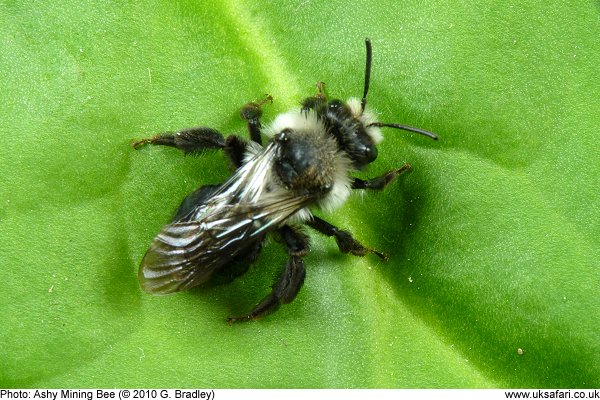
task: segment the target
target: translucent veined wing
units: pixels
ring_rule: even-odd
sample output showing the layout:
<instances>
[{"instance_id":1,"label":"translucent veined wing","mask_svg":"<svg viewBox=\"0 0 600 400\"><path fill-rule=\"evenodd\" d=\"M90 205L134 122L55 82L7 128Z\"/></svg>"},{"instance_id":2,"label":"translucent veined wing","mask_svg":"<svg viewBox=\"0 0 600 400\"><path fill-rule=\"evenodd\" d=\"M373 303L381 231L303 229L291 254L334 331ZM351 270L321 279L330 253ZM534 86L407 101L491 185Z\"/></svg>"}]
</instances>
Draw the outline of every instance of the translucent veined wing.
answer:
<instances>
[{"instance_id":1,"label":"translucent veined wing","mask_svg":"<svg viewBox=\"0 0 600 400\"><path fill-rule=\"evenodd\" d=\"M140 284L145 291L157 294L164 294L187 289L207 281L213 273L250 245L263 238L265 234L276 228L285 220L310 203L312 199L308 196L299 196L287 191L277 194L267 193L266 179L271 170L277 149L277 143L271 143L237 170L231 178L221 186L210 199L194 208L180 222L176 221L165 226L152 243L141 263L139 271Z\"/></svg>"}]
</instances>

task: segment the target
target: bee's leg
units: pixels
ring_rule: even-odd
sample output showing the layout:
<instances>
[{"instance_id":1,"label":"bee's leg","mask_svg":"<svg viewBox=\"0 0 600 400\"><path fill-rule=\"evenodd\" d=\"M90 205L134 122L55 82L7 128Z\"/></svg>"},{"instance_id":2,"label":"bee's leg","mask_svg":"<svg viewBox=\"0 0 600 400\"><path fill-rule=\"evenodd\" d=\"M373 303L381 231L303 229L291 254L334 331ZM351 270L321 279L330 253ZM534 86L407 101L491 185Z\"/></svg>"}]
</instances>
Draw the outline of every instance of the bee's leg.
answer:
<instances>
[{"instance_id":1,"label":"bee's leg","mask_svg":"<svg viewBox=\"0 0 600 400\"><path fill-rule=\"evenodd\" d=\"M225 146L223 150L234 166L236 168L240 167L243 163L246 150L248 144L247 141L235 135L231 135L226 138L225 142Z\"/></svg>"},{"instance_id":2,"label":"bee's leg","mask_svg":"<svg viewBox=\"0 0 600 400\"><path fill-rule=\"evenodd\" d=\"M372 179L366 180L362 180L358 178L353 178L352 185L352 189L368 189L381 190L395 179L401 174L409 170L412 167L408 164L404 164L400 169L392 170L378 177Z\"/></svg>"},{"instance_id":3,"label":"bee's leg","mask_svg":"<svg viewBox=\"0 0 600 400\"><path fill-rule=\"evenodd\" d=\"M280 305L289 303L295 298L301 287L304 281L305 275L305 271L304 264L301 257L297 256L291 256L288 260L283 272L274 285L271 293L260 302L252 311L245 315L241 316L227 318L227 322L231 324L235 322L243 322L258 319L267 315L278 309Z\"/></svg>"},{"instance_id":4,"label":"bee's leg","mask_svg":"<svg viewBox=\"0 0 600 400\"><path fill-rule=\"evenodd\" d=\"M258 257L262 249L265 238L260 238L249 246L243 251L239 253L227 264L217 271L211 281L214 284L218 285L228 283L245 274Z\"/></svg>"},{"instance_id":5,"label":"bee's leg","mask_svg":"<svg viewBox=\"0 0 600 400\"><path fill-rule=\"evenodd\" d=\"M355 239L353 237L350 232L338 228L319 217L314 216L311 220L306 221L305 224L325 235L334 237L337 243L339 250L343 253L349 253L358 256L364 256L369 253L373 253L385 261L387 261L388 257L387 255L374 249L368 248L363 245Z\"/></svg>"},{"instance_id":6,"label":"bee's leg","mask_svg":"<svg viewBox=\"0 0 600 400\"><path fill-rule=\"evenodd\" d=\"M247 145L245 140L235 135L231 135L226 138L219 132L214 129L206 127L195 127L182 130L178 132L167 132L133 142L132 146L137 149L146 144L169 146L181 150L186 154L198 154L208 150L213 150L222 149L226 154L236 168L242 165Z\"/></svg>"},{"instance_id":7,"label":"bee's leg","mask_svg":"<svg viewBox=\"0 0 600 400\"><path fill-rule=\"evenodd\" d=\"M287 262L283 271L273 286L270 294L266 297L250 312L244 316L230 317L227 320L228 323L241 322L253 320L263 317L277 310L281 304L287 304L293 301L304 283L305 275L305 269L302 257L308 253L309 249L309 241L308 236L296 229L288 226L284 226L278 230L288 249L289 257Z\"/></svg>"},{"instance_id":8,"label":"bee's leg","mask_svg":"<svg viewBox=\"0 0 600 400\"><path fill-rule=\"evenodd\" d=\"M146 144L159 145L174 147L182 151L187 154L196 153L200 153L206 150L217 149L223 149L225 146L225 139L221 133L213 128L203 127L194 127L175 132L166 132L152 137L132 142L132 146L137 149Z\"/></svg>"},{"instance_id":9,"label":"bee's leg","mask_svg":"<svg viewBox=\"0 0 600 400\"><path fill-rule=\"evenodd\" d=\"M326 83L320 81L316 84L318 92L315 96L309 97L303 100L301 108L302 112L306 113L310 110L315 110L319 115L324 112L327 104L327 100L324 89Z\"/></svg>"},{"instance_id":10,"label":"bee's leg","mask_svg":"<svg viewBox=\"0 0 600 400\"><path fill-rule=\"evenodd\" d=\"M261 135L261 124L259 119L262 115L262 105L268 102L272 103L273 99L271 95L266 95L265 99L264 99L259 102L250 102L243 106L240 112L240 116L246 121L250 137L251 140L259 144L262 144Z\"/></svg>"}]
</instances>

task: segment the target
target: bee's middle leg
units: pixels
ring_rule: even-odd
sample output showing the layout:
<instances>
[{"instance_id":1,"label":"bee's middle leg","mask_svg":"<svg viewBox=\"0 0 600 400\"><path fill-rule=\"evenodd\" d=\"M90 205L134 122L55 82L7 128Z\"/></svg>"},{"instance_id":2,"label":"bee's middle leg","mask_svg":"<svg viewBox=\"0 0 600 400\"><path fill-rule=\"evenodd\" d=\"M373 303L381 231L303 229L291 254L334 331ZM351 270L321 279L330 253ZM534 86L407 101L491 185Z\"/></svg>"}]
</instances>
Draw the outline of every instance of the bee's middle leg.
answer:
<instances>
[{"instance_id":1,"label":"bee's middle leg","mask_svg":"<svg viewBox=\"0 0 600 400\"><path fill-rule=\"evenodd\" d=\"M368 248L355 239L350 232L341 229L318 217L314 216L311 220L306 221L305 224L325 235L331 237L332 235L335 239L339 249L343 253L349 253L358 256L364 256L369 253L373 253L383 260L387 261L388 257L387 255L374 249Z\"/></svg>"},{"instance_id":2,"label":"bee's middle leg","mask_svg":"<svg viewBox=\"0 0 600 400\"><path fill-rule=\"evenodd\" d=\"M277 310L281 304L287 304L293 301L302 287L305 277L305 269L302 257L308 253L309 249L309 238L303 233L295 228L288 226L282 226L278 231L286 245L289 255L288 260L281 274L273 286L271 293L267 296L251 311L246 315L228 318L227 323L241 322L253 320L263 317Z\"/></svg>"},{"instance_id":3,"label":"bee's middle leg","mask_svg":"<svg viewBox=\"0 0 600 400\"><path fill-rule=\"evenodd\" d=\"M146 144L167 146L176 148L183 151L186 154L199 154L209 150L223 150L235 167L241 166L243 162L247 144L245 140L235 135L231 135L225 138L220 132L215 129L207 127L194 127L175 132L167 132L133 142L132 146L137 149Z\"/></svg>"},{"instance_id":4,"label":"bee's middle leg","mask_svg":"<svg viewBox=\"0 0 600 400\"><path fill-rule=\"evenodd\" d=\"M177 148L187 154L200 153L207 150L223 149L225 146L225 137L217 130L212 128L200 126L186 129L176 132L167 132L155 135L152 137L134 141L132 145L134 149L138 149L142 146L147 144L168 146Z\"/></svg>"}]
</instances>

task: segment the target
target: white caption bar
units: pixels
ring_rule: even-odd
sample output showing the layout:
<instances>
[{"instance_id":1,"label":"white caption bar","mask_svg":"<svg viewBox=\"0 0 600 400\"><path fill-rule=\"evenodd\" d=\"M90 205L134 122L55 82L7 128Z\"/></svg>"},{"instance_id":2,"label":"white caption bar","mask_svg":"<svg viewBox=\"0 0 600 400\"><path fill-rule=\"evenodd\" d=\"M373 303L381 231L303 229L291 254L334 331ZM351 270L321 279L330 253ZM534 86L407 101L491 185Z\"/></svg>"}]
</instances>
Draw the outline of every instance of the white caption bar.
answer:
<instances>
[{"instance_id":1,"label":"white caption bar","mask_svg":"<svg viewBox=\"0 0 600 400\"><path fill-rule=\"evenodd\" d=\"M262 389L258 390L250 389L0 389L0 400L24 399L35 400L118 400L173 400L177 399L222 400L237 399L241 398L251 400L280 400L284 395L286 400L318 398L352 400L376 399L405 400L458 399L462 400L497 399L595 399L600 400L600 389L528 389L524 390L478 389L473 390L463 389L344 389L340 390L320 389Z\"/></svg>"}]
</instances>

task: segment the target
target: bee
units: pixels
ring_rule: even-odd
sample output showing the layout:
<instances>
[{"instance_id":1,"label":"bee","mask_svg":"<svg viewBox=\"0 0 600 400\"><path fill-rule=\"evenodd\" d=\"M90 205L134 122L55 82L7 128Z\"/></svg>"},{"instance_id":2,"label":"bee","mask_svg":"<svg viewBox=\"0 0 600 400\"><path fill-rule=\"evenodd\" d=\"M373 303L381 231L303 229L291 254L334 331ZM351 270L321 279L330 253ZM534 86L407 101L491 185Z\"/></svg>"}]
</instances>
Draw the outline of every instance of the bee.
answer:
<instances>
[{"instance_id":1,"label":"bee","mask_svg":"<svg viewBox=\"0 0 600 400\"><path fill-rule=\"evenodd\" d=\"M350 172L364 169L378 157L377 145L384 139L380 128L385 127L419 133L436 140L437 136L429 131L405 125L379 122L374 114L366 107L370 81L372 54L372 43L367 37L363 99L352 98L345 102L326 98L323 82L317 83L317 95L306 98L299 108L279 115L265 128L261 125L262 105L273 100L271 96L245 105L240 113L247 124L250 142L235 135L225 136L215 129L201 126L162 134L133 142L135 150L147 144L175 147L187 154L197 154L209 150L222 150L237 170L222 184L202 186L185 198L172 219L154 239L141 262L138 277L143 290L152 294L166 294L187 290L210 280L216 276L233 272L240 276L257 258L268 235L275 234L287 249L288 259L271 292L250 311L227 319L229 323L258 319L293 301L304 283L306 273L303 259L309 251L309 238L302 227L306 226L335 239L341 252L363 257L370 253L384 260L388 258L385 254L362 244L351 234L312 214L311 208L330 212L340 207L354 190L381 190L399 175L411 167L407 164L369 180L352 177ZM262 136L269 138L263 146Z\"/></svg>"}]
</instances>

